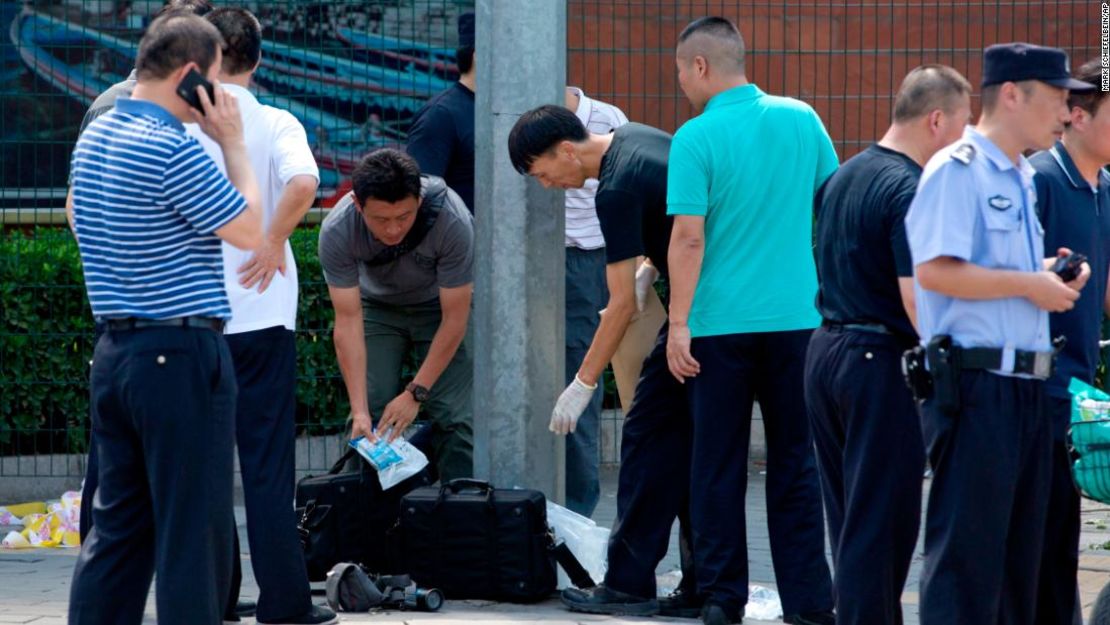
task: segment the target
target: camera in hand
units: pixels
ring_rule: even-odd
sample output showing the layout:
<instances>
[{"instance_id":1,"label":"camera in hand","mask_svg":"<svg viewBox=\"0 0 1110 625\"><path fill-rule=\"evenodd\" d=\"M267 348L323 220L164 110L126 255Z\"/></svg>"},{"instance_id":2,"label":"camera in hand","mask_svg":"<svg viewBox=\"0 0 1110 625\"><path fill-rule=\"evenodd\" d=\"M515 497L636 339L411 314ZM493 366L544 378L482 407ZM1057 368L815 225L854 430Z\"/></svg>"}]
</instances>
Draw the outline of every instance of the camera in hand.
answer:
<instances>
[{"instance_id":1,"label":"camera in hand","mask_svg":"<svg viewBox=\"0 0 1110 625\"><path fill-rule=\"evenodd\" d=\"M208 95L210 103L215 103L214 86L202 75L194 68L189 71L177 86L176 93L187 102L190 106L203 114L204 109L196 90L197 86L203 86Z\"/></svg>"},{"instance_id":2,"label":"camera in hand","mask_svg":"<svg viewBox=\"0 0 1110 625\"><path fill-rule=\"evenodd\" d=\"M1082 264L1087 261L1087 257L1080 253L1072 253L1066 256L1057 258L1051 269L1052 272L1057 274L1064 282L1070 282L1076 279L1080 273Z\"/></svg>"}]
</instances>

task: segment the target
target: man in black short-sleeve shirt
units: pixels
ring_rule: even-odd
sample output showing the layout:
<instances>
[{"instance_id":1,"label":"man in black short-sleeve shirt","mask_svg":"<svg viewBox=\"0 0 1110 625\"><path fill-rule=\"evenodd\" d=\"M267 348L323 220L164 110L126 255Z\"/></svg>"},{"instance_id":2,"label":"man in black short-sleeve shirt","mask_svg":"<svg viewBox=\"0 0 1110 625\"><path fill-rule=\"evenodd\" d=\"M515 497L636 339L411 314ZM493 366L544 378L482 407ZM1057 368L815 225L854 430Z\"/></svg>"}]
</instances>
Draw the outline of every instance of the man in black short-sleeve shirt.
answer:
<instances>
[{"instance_id":1,"label":"man in black short-sleeve shirt","mask_svg":"<svg viewBox=\"0 0 1110 625\"><path fill-rule=\"evenodd\" d=\"M415 115L407 138L406 152L416 160L423 174L442 177L451 189L460 196L473 215L474 209L474 154L476 69L474 65L475 13L466 13L459 16L458 23L459 46L456 50L456 59L460 77L455 84L432 98Z\"/></svg>"},{"instance_id":2,"label":"man in black short-sleeve shirt","mask_svg":"<svg viewBox=\"0 0 1110 625\"><path fill-rule=\"evenodd\" d=\"M942 66L923 66L909 72L895 100L894 123L880 142L845 162L816 195L816 263L820 285L816 304L824 320L809 342L805 372L805 400L816 445L834 565L834 590L837 625L902 622L900 600L916 541L920 518L924 444L917 411L901 377L900 355L917 342L913 305L913 267L904 222L925 163L939 149L959 138L970 117L970 84L953 69Z\"/></svg>"},{"instance_id":3,"label":"man in black short-sleeve shirt","mask_svg":"<svg viewBox=\"0 0 1110 625\"><path fill-rule=\"evenodd\" d=\"M600 378L657 275L667 277L667 256L672 220L666 213L667 162L672 136L654 128L631 122L606 135L590 134L574 113L561 106L546 105L523 114L514 127L508 140L511 159L518 172L532 176L546 187L581 188L589 178L597 178L596 209L606 247L608 304L586 356L574 380L561 395L553 411L550 429L557 434L572 433ZM575 611L612 614L697 616L699 607L691 589L696 587L691 564L684 556L682 588L668 599L656 600L655 568L667 551L670 529L676 517L682 518L684 541L688 503L691 427L684 388L668 371L666 359L666 324L662 325L653 350L646 360L622 433L617 519L609 545L608 570L603 584L592 590L567 589L562 601Z\"/></svg>"}]
</instances>

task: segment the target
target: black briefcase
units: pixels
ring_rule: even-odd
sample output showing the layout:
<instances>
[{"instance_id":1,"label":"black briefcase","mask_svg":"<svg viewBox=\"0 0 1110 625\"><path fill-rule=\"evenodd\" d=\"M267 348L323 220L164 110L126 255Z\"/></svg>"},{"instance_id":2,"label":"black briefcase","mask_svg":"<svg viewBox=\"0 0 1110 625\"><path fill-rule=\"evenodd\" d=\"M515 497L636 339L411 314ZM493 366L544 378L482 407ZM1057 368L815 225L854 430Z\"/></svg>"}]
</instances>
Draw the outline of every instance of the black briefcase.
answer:
<instances>
[{"instance_id":1,"label":"black briefcase","mask_svg":"<svg viewBox=\"0 0 1110 625\"><path fill-rule=\"evenodd\" d=\"M310 581L323 581L331 568L342 561L363 564L369 571L385 574L396 573L395 549L390 548L386 533L397 524L401 498L415 488L434 482L429 468L383 492L377 475L352 449L347 452L325 475L305 477L296 486L296 515ZM345 464L352 458L358 459L359 471L342 473Z\"/></svg>"},{"instance_id":2,"label":"black briefcase","mask_svg":"<svg viewBox=\"0 0 1110 625\"><path fill-rule=\"evenodd\" d=\"M526 603L546 599L555 591L556 573L552 538L547 525L545 496L540 491L495 489L487 482L459 478L439 487L419 488L402 497L399 527L403 570L422 586L441 589L447 599L481 599Z\"/></svg>"}]
</instances>

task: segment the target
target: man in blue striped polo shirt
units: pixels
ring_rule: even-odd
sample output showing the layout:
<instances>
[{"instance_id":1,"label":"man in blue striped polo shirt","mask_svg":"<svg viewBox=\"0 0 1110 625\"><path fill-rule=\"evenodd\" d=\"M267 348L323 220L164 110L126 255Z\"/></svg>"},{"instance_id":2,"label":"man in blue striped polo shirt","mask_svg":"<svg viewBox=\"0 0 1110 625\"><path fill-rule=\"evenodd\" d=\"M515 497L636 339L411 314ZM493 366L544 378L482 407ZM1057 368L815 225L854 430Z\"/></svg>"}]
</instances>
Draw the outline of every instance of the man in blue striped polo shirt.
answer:
<instances>
[{"instance_id":1,"label":"man in blue striped polo shirt","mask_svg":"<svg viewBox=\"0 0 1110 625\"><path fill-rule=\"evenodd\" d=\"M93 427L100 460L98 489L92 512L94 524L76 565L70 598L70 624L140 624L152 575L157 572L157 610L160 623L219 624L227 602L231 560L232 453L236 386L228 349L220 331L231 313L222 277L221 239L250 250L261 242L260 196L246 152L237 102L216 84L213 103L198 86L203 115L175 92L187 73L195 70L214 82L220 65L221 36L211 24L193 14L173 13L156 20L141 40L136 65L138 82L130 99L119 99L115 109L92 122L78 141L72 160L73 219L92 311L107 329L96 345L91 380ZM195 139L186 135L182 121L195 121L221 146L229 176L223 176Z\"/></svg>"}]
</instances>

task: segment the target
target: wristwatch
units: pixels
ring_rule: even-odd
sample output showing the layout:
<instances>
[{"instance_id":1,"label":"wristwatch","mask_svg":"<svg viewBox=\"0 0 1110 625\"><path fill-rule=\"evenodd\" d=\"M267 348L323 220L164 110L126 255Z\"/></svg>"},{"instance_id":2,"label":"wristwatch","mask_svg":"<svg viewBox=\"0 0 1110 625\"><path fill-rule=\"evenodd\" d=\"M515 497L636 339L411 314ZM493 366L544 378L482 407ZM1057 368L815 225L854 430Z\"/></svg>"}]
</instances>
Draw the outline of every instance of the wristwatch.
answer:
<instances>
[{"instance_id":1,"label":"wristwatch","mask_svg":"<svg viewBox=\"0 0 1110 625\"><path fill-rule=\"evenodd\" d=\"M430 395L429 389L414 383L409 383L405 388L405 390L411 393L416 402L421 403L426 402Z\"/></svg>"}]
</instances>

